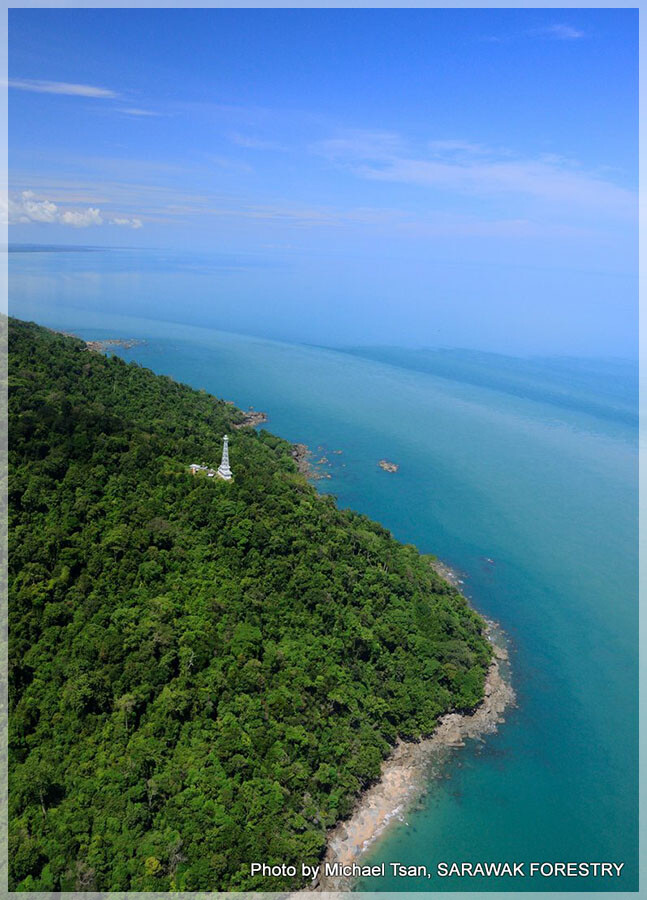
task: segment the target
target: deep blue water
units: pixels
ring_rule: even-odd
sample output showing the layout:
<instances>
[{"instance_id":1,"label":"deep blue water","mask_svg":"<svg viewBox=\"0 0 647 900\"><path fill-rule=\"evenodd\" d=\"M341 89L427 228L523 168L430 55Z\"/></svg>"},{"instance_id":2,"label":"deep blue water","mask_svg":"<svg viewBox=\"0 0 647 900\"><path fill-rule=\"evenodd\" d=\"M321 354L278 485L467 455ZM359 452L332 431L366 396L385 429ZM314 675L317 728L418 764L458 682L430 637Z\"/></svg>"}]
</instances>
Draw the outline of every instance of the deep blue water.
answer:
<instances>
[{"instance_id":1,"label":"deep blue water","mask_svg":"<svg viewBox=\"0 0 647 900\"><path fill-rule=\"evenodd\" d=\"M365 860L435 865L440 860L609 861L626 864L620 879L447 880L373 879L359 885L366 890L628 891L637 889L637 411L635 366L617 361L529 360L447 351L431 354L397 349L345 352L277 342L155 320L154 292L161 275L120 271L116 281L111 254L84 254L82 275L72 253L21 253L10 257L10 313L89 338L136 337L147 342L120 355L237 403L269 412L268 428L290 440L303 441L329 460L330 478L318 486L389 527L396 537L437 555L465 574L466 591L477 608L499 621L511 640L514 682L519 702L498 734L455 753L442 778L431 783L423 802L372 846ZM148 319L126 317L126 296L149 297ZM171 286L180 307L191 284L176 272ZM384 456L401 466L396 475L383 472L376 464Z\"/></svg>"}]
</instances>

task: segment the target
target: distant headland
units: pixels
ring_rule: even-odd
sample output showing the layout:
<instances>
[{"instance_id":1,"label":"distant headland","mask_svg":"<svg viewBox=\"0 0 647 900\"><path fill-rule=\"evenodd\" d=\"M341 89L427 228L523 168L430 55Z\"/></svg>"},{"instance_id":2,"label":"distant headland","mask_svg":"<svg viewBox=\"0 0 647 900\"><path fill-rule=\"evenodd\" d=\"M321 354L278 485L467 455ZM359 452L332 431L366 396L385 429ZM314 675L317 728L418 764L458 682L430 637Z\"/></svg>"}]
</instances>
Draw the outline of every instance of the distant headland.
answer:
<instances>
[{"instance_id":1,"label":"distant headland","mask_svg":"<svg viewBox=\"0 0 647 900\"><path fill-rule=\"evenodd\" d=\"M120 339L114 338L110 338L98 340L85 340L81 338L76 334L68 331L53 329L46 329L53 333L82 340L86 345L87 349L96 352L102 353L111 347L121 347L125 349L131 349L136 346L147 343L145 341L133 338Z\"/></svg>"}]
</instances>

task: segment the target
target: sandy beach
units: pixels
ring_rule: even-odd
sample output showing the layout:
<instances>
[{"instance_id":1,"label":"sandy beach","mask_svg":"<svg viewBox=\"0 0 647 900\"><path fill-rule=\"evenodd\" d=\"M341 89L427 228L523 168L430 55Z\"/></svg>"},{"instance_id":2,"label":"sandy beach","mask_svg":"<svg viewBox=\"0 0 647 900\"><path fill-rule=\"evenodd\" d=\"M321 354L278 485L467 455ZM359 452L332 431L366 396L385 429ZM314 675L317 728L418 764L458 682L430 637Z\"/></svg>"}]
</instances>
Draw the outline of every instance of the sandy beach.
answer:
<instances>
[{"instance_id":1,"label":"sandy beach","mask_svg":"<svg viewBox=\"0 0 647 900\"><path fill-rule=\"evenodd\" d=\"M494 657L486 677L483 702L470 714L449 713L442 717L432 736L417 742L398 741L392 753L383 763L381 779L359 797L354 812L348 820L340 823L329 833L327 850L318 883L309 889L323 892L348 890L352 881L346 878L325 877L325 864L361 862L361 856L394 820L402 819L409 808L422 794L429 779L438 774L443 763L454 749L462 747L467 739L477 739L496 731L499 725L504 722L503 712L515 703L515 695L509 679L508 653L503 633L496 623L487 620L487 635L493 646Z\"/></svg>"}]
</instances>

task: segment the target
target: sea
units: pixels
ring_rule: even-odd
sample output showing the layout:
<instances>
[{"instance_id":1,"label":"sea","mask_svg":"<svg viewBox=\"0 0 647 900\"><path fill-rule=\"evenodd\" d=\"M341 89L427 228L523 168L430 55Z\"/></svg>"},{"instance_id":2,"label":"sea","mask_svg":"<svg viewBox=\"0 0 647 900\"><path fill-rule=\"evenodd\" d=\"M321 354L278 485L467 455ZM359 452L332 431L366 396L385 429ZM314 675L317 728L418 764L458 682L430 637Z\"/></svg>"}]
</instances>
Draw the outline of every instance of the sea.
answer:
<instances>
[{"instance_id":1,"label":"sea","mask_svg":"<svg viewBox=\"0 0 647 900\"><path fill-rule=\"evenodd\" d=\"M387 862L386 877L360 880L357 891L529 892L625 892L638 890L638 424L637 363L614 359L518 358L465 350L348 347L339 349L285 342L217 329L219 299L214 297L206 324L195 314L197 290L209 298L210 266L178 266L177 257L122 251L73 252L53 250L9 253L9 314L89 339L134 338L143 343L110 351L235 403L267 412L267 428L291 441L307 443L325 476L316 489L335 495L339 506L356 509L382 523L400 540L439 557L458 573L475 608L498 622L508 637L517 706L508 712L497 733L455 751L427 785L421 801L395 821L364 853L363 864ZM514 877L437 877L438 863L523 862L526 875ZM620 876L568 877L529 872L532 863L605 862L623 864ZM390 862L428 867L432 878L391 875ZM379 467L381 458L396 462L399 471L390 474Z\"/></svg>"}]
</instances>

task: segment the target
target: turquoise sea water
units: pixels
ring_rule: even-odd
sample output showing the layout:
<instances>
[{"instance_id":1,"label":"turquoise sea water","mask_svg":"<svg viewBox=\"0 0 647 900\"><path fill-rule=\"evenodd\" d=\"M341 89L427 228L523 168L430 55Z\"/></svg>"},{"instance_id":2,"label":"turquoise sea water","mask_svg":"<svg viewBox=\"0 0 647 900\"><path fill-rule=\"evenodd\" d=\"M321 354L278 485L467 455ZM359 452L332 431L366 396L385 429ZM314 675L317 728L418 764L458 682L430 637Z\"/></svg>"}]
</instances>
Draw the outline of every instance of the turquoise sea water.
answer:
<instances>
[{"instance_id":1,"label":"turquoise sea water","mask_svg":"<svg viewBox=\"0 0 647 900\"><path fill-rule=\"evenodd\" d=\"M186 283L176 272L157 310L153 301L161 273L118 271L113 254L27 253L10 255L10 313L91 339L132 336L146 342L119 355L235 402L269 412L268 428L292 441L303 441L328 460L330 477L318 486L389 527L396 537L437 555L464 574L466 591L477 608L500 622L511 641L514 684L519 701L499 733L455 753L441 778L431 783L424 800L371 847L365 861L436 865L440 861L607 861L625 864L621 878L413 879L369 879L358 886L365 890L631 891L637 889L637 481L636 372L632 366L606 361L519 360L446 351L431 363L412 350L343 352L271 341L154 319L173 319L172 291L180 317ZM125 296L148 299L131 307L149 318L125 316ZM376 464L383 456L400 464L397 474L384 473Z\"/></svg>"}]
</instances>

